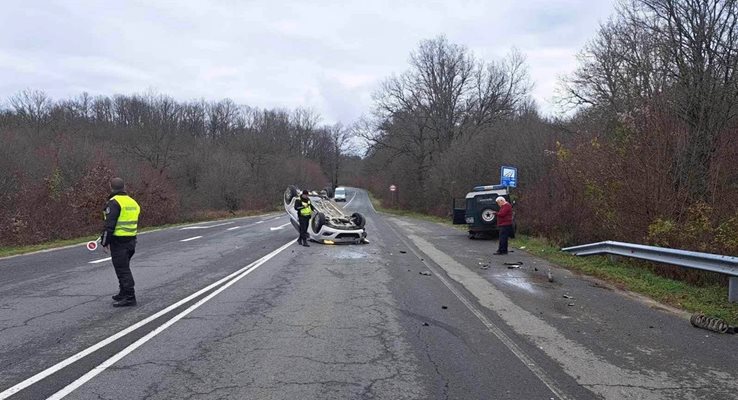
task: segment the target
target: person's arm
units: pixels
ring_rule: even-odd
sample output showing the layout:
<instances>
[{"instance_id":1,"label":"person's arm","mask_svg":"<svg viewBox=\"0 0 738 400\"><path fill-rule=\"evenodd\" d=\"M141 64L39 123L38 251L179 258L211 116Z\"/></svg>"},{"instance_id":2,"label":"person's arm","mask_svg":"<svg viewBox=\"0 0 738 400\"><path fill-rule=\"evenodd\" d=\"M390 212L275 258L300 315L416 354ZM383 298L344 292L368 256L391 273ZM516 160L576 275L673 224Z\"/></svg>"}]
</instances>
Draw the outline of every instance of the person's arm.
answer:
<instances>
[{"instance_id":1,"label":"person's arm","mask_svg":"<svg viewBox=\"0 0 738 400\"><path fill-rule=\"evenodd\" d=\"M113 200L109 200L104 211L105 217L104 229L100 240L101 246L106 247L110 244L115 228L118 219L121 211L120 206L117 201Z\"/></svg>"},{"instance_id":2,"label":"person's arm","mask_svg":"<svg viewBox=\"0 0 738 400\"><path fill-rule=\"evenodd\" d=\"M304 208L302 204L302 201L298 199L299 200L295 201L295 209L297 210L298 214L302 208Z\"/></svg>"},{"instance_id":3,"label":"person's arm","mask_svg":"<svg viewBox=\"0 0 738 400\"><path fill-rule=\"evenodd\" d=\"M511 214L512 210L511 204L507 203L500 207L500 209L497 214L498 218L502 217L506 217Z\"/></svg>"}]
</instances>

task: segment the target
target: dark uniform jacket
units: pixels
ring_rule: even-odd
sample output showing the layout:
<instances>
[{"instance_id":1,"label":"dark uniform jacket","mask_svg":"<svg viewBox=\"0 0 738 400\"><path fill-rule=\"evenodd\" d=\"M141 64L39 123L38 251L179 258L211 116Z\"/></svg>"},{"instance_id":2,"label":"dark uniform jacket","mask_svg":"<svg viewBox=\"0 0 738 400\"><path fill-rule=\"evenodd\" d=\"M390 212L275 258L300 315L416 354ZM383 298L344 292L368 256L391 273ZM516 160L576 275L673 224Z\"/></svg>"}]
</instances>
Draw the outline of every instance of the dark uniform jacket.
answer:
<instances>
[{"instance_id":1,"label":"dark uniform jacket","mask_svg":"<svg viewBox=\"0 0 738 400\"><path fill-rule=\"evenodd\" d=\"M104 247L113 242L118 243L125 243L136 239L136 236L113 236L113 235L117 221L120 215L121 209L120 204L112 198L117 195L127 195L127 193L123 191L117 191L109 194L109 199L103 211L105 216L104 230L101 236L101 245Z\"/></svg>"}]
</instances>

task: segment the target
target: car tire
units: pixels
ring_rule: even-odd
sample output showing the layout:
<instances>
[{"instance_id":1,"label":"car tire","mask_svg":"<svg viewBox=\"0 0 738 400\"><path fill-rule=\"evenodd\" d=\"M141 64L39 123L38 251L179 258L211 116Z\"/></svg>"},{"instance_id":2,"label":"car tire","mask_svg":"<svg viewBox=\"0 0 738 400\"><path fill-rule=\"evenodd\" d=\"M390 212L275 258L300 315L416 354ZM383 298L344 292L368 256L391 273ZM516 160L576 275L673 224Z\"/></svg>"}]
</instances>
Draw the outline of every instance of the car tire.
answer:
<instances>
[{"instance_id":1,"label":"car tire","mask_svg":"<svg viewBox=\"0 0 738 400\"><path fill-rule=\"evenodd\" d=\"M365 217L361 214L357 212L351 215L351 220L354 221L355 225L359 228L364 228L366 222Z\"/></svg>"},{"instance_id":2,"label":"car tire","mask_svg":"<svg viewBox=\"0 0 738 400\"><path fill-rule=\"evenodd\" d=\"M286 189L284 196L286 197L284 199L286 204L289 204L292 200L298 194L298 190L295 186L291 185Z\"/></svg>"},{"instance_id":3,"label":"car tire","mask_svg":"<svg viewBox=\"0 0 738 400\"><path fill-rule=\"evenodd\" d=\"M312 226L314 233L318 234L325 223L326 218L324 214L320 212L318 212L313 216L312 221Z\"/></svg>"},{"instance_id":4,"label":"car tire","mask_svg":"<svg viewBox=\"0 0 738 400\"><path fill-rule=\"evenodd\" d=\"M481 218L484 223L491 223L495 220L496 214L494 210L490 208L486 208L481 211Z\"/></svg>"}]
</instances>

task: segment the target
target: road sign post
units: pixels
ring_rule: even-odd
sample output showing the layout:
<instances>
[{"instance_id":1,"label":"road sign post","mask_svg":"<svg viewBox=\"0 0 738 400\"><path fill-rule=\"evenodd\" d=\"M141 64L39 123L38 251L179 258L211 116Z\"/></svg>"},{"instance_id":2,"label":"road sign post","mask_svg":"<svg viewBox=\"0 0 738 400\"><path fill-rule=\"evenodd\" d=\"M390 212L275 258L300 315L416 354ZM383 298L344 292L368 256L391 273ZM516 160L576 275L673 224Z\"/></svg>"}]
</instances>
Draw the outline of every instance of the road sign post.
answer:
<instances>
[{"instance_id":1,"label":"road sign post","mask_svg":"<svg viewBox=\"0 0 738 400\"><path fill-rule=\"evenodd\" d=\"M394 184L389 186L389 189L391 193L393 208L396 208L397 198L396 200L397 188Z\"/></svg>"},{"instance_id":2,"label":"road sign post","mask_svg":"<svg viewBox=\"0 0 738 400\"><path fill-rule=\"evenodd\" d=\"M518 178L517 173L517 168L509 166L501 166L501 172L500 183L505 186L513 188L517 186L517 182Z\"/></svg>"}]
</instances>

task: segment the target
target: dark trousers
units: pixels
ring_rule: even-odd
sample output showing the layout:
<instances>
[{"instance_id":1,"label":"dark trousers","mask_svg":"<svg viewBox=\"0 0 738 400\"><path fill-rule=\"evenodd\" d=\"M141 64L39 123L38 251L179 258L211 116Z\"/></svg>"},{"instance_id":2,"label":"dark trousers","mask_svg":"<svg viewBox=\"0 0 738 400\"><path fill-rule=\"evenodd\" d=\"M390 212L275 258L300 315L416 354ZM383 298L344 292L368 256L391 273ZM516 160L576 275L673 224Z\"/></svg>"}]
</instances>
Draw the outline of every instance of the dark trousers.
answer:
<instances>
[{"instance_id":1,"label":"dark trousers","mask_svg":"<svg viewBox=\"0 0 738 400\"><path fill-rule=\"evenodd\" d=\"M134 238L133 240L117 242L114 240L110 245L112 261L119 284L120 294L126 296L135 296L134 286L135 284L132 273L130 269L130 260L135 252L136 241Z\"/></svg>"},{"instance_id":2,"label":"dark trousers","mask_svg":"<svg viewBox=\"0 0 738 400\"><path fill-rule=\"evenodd\" d=\"M499 245L498 252L503 253L508 253L508 240L512 233L512 225L507 226L503 226L499 227Z\"/></svg>"},{"instance_id":3,"label":"dark trousers","mask_svg":"<svg viewBox=\"0 0 738 400\"><path fill-rule=\"evenodd\" d=\"M299 223L299 237L298 241L302 243L307 243L307 241L309 237L308 232L309 222L310 220L308 216L308 218L302 217L298 217Z\"/></svg>"}]
</instances>

